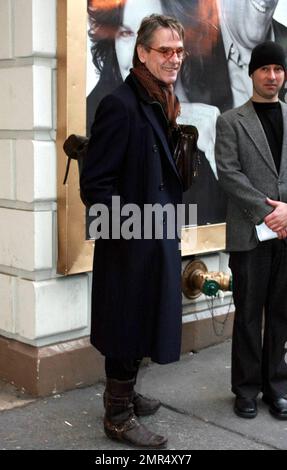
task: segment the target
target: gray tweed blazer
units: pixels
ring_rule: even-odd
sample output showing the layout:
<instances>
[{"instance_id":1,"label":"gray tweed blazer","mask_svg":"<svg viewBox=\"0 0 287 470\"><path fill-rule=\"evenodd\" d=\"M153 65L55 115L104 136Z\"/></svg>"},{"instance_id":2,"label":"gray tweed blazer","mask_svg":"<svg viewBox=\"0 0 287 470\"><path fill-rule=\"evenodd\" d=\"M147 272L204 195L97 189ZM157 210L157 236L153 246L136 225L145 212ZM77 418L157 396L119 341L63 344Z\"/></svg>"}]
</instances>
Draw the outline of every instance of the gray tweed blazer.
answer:
<instances>
[{"instance_id":1,"label":"gray tweed blazer","mask_svg":"<svg viewBox=\"0 0 287 470\"><path fill-rule=\"evenodd\" d=\"M281 165L279 175L276 169L265 133L251 101L250 100L242 106L228 111L218 117L217 124L215 151L219 182L228 197L226 236L226 251L247 251L256 247L258 243L256 235L255 225L260 224L268 213L272 212L273 208L266 203L266 197L276 200L287 202L287 105L280 101L283 115L284 128Z\"/></svg>"}]
</instances>

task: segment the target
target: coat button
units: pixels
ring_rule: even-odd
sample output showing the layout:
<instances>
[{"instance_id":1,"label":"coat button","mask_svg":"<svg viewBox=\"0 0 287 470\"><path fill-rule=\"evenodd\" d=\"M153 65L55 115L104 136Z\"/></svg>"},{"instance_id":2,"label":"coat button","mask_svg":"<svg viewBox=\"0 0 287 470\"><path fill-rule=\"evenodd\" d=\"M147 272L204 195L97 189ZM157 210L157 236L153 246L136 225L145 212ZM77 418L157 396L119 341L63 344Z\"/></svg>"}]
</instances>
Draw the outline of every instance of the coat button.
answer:
<instances>
[{"instance_id":1,"label":"coat button","mask_svg":"<svg viewBox=\"0 0 287 470\"><path fill-rule=\"evenodd\" d=\"M157 152L158 151L158 147L155 143L152 148L153 150L153 152Z\"/></svg>"},{"instance_id":2,"label":"coat button","mask_svg":"<svg viewBox=\"0 0 287 470\"><path fill-rule=\"evenodd\" d=\"M165 186L164 183L161 183L159 186L159 190L162 191L163 191Z\"/></svg>"}]
</instances>

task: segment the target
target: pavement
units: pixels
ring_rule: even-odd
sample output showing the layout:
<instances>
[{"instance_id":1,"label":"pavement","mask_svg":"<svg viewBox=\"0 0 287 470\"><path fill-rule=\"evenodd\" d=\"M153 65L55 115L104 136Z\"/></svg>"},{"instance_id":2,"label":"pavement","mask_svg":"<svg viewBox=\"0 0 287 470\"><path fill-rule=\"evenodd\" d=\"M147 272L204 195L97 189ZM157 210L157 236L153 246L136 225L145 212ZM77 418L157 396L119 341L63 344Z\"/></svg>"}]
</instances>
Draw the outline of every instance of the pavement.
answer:
<instances>
[{"instance_id":1,"label":"pavement","mask_svg":"<svg viewBox=\"0 0 287 470\"><path fill-rule=\"evenodd\" d=\"M168 436L168 451L182 450L287 450L287 421L278 421L270 415L267 406L258 398L258 416L254 419L243 419L236 416L233 411L233 396L230 390L230 357L231 341L218 344L195 353L184 355L179 362L165 365L150 364L140 369L137 387L138 391L160 399L163 405L155 415L141 419L148 428ZM126 445L107 439L103 431L102 422L103 411L102 402L104 384L98 383L94 386L70 391L46 398L34 399L17 390L11 385L0 383L0 450L107 450L130 450Z\"/></svg>"}]
</instances>

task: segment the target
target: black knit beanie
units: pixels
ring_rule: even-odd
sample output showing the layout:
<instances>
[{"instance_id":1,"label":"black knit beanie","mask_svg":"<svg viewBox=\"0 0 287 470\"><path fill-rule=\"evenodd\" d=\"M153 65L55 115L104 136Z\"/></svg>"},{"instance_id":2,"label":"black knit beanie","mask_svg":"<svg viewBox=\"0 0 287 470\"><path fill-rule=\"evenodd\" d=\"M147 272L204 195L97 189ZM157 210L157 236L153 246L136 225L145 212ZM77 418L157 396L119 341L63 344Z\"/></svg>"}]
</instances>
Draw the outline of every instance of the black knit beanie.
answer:
<instances>
[{"instance_id":1,"label":"black knit beanie","mask_svg":"<svg viewBox=\"0 0 287 470\"><path fill-rule=\"evenodd\" d=\"M249 76L257 69L263 66L272 64L281 65L286 72L286 59L285 55L284 50L280 45L272 41L267 41L257 45L253 50L251 55L251 59L249 65Z\"/></svg>"}]
</instances>

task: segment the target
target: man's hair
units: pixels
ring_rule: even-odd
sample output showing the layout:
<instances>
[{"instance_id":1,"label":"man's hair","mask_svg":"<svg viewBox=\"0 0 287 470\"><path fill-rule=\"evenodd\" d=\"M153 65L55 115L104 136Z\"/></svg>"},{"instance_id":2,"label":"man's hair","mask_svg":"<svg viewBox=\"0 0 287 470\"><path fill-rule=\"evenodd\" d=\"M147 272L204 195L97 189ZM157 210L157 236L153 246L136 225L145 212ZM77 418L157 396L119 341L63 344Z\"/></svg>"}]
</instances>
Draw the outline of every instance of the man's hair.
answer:
<instances>
[{"instance_id":1,"label":"man's hair","mask_svg":"<svg viewBox=\"0 0 287 470\"><path fill-rule=\"evenodd\" d=\"M147 48L150 46L152 41L154 32L159 28L168 28L174 32L178 33L181 40L184 41L184 29L181 23L173 17L169 16L162 15L156 14L152 14L152 15L145 17L142 21L139 29L137 34L137 38L134 51L133 62L133 66L136 67L140 61L138 55L137 50L137 46L140 45Z\"/></svg>"}]
</instances>

